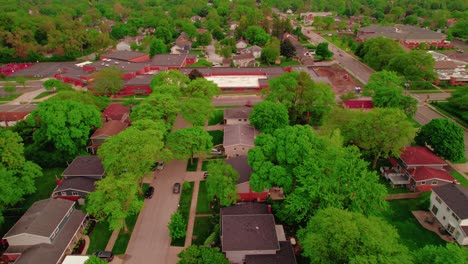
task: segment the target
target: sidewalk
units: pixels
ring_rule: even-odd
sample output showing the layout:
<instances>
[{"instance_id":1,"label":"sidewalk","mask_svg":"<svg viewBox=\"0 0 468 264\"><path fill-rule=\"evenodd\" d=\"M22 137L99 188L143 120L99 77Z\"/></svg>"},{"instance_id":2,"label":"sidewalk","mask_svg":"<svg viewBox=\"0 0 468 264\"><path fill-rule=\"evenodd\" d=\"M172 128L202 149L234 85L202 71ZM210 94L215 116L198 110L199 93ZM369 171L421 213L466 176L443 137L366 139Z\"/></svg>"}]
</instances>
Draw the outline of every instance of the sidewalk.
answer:
<instances>
[{"instance_id":1,"label":"sidewalk","mask_svg":"<svg viewBox=\"0 0 468 264\"><path fill-rule=\"evenodd\" d=\"M200 182L200 180L203 178L201 169L203 162L203 158L199 158L196 173L187 174L186 179L187 180L194 181L194 187L192 197L189 217L187 227L186 239L185 241L184 248L191 246L193 233L194 224L196 216L196 212Z\"/></svg>"},{"instance_id":2,"label":"sidewalk","mask_svg":"<svg viewBox=\"0 0 468 264\"><path fill-rule=\"evenodd\" d=\"M120 232L120 229L113 231L111 236L110 237L105 249L105 251L112 251L112 250L117 239Z\"/></svg>"}]
</instances>

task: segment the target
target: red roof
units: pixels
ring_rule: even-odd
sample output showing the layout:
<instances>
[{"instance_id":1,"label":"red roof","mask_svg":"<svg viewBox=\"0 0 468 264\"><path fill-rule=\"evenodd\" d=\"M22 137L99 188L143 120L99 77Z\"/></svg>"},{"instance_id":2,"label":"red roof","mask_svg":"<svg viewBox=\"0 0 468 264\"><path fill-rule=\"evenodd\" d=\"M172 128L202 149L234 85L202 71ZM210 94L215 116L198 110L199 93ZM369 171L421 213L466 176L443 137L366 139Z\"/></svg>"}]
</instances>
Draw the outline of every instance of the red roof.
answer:
<instances>
[{"instance_id":1,"label":"red roof","mask_svg":"<svg viewBox=\"0 0 468 264\"><path fill-rule=\"evenodd\" d=\"M128 117L130 113L130 110L126 107L119 103L113 103L108 106L103 112L104 119L105 118L107 118L113 120L124 121L129 118Z\"/></svg>"},{"instance_id":2,"label":"red roof","mask_svg":"<svg viewBox=\"0 0 468 264\"><path fill-rule=\"evenodd\" d=\"M355 109L371 109L374 107L373 104L372 100L343 100L343 103L346 108Z\"/></svg>"},{"instance_id":3,"label":"red roof","mask_svg":"<svg viewBox=\"0 0 468 264\"><path fill-rule=\"evenodd\" d=\"M435 165L444 166L448 164L439 157L431 152L430 150L425 147L417 146L412 147L407 147L403 153L401 154L400 159L405 162L409 166L422 166Z\"/></svg>"},{"instance_id":4,"label":"red roof","mask_svg":"<svg viewBox=\"0 0 468 264\"><path fill-rule=\"evenodd\" d=\"M124 130L128 125L129 124L125 123L115 120L110 120L112 121L106 122L104 123L102 127L98 129L92 134L91 139L98 137L102 135L109 136L109 137L117 134Z\"/></svg>"},{"instance_id":5,"label":"red roof","mask_svg":"<svg viewBox=\"0 0 468 264\"><path fill-rule=\"evenodd\" d=\"M421 181L425 181L430 180L437 179L449 182L454 182L455 180L447 171L428 167L417 167L419 168L409 169L408 171L413 179L418 182Z\"/></svg>"},{"instance_id":6,"label":"red roof","mask_svg":"<svg viewBox=\"0 0 468 264\"><path fill-rule=\"evenodd\" d=\"M5 122L3 121L9 122L22 120L31 112L1 112L0 115L0 122Z\"/></svg>"}]
</instances>

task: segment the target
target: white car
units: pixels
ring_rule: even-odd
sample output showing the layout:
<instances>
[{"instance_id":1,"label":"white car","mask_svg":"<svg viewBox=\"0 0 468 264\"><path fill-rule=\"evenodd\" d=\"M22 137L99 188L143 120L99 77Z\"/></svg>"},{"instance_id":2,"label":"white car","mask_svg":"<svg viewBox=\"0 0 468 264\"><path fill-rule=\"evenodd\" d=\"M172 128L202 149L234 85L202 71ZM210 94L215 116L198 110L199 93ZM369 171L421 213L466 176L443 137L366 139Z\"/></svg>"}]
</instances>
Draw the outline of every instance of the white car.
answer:
<instances>
[{"instance_id":1,"label":"white car","mask_svg":"<svg viewBox=\"0 0 468 264\"><path fill-rule=\"evenodd\" d=\"M159 171L163 170L164 168L164 161L159 161L157 167L155 168Z\"/></svg>"},{"instance_id":2,"label":"white car","mask_svg":"<svg viewBox=\"0 0 468 264\"><path fill-rule=\"evenodd\" d=\"M214 148L212 148L211 153L211 154L216 155L222 155L222 151L218 149Z\"/></svg>"}]
</instances>

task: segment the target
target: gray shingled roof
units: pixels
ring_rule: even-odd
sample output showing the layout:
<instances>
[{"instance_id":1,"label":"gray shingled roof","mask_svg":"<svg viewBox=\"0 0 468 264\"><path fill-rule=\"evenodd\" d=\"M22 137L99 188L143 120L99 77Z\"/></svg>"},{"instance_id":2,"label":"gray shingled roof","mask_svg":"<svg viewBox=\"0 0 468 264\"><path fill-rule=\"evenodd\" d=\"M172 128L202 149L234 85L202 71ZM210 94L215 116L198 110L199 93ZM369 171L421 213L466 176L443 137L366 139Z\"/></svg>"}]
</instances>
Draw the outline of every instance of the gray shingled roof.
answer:
<instances>
[{"instance_id":1,"label":"gray shingled roof","mask_svg":"<svg viewBox=\"0 0 468 264\"><path fill-rule=\"evenodd\" d=\"M96 179L85 177L74 177L70 178L64 179L63 180L59 186L55 189L55 193L68 190L75 190L79 191L88 192L88 193L94 191L96 187L95 185Z\"/></svg>"},{"instance_id":2,"label":"gray shingled roof","mask_svg":"<svg viewBox=\"0 0 468 264\"><path fill-rule=\"evenodd\" d=\"M460 185L452 184L447 184L442 186L431 189L435 193L443 200L460 219L468 219L468 188L464 187Z\"/></svg>"},{"instance_id":3,"label":"gray shingled roof","mask_svg":"<svg viewBox=\"0 0 468 264\"><path fill-rule=\"evenodd\" d=\"M225 148L228 147L238 145L254 146L254 142L255 138L258 133L252 126L248 125L229 125L224 127L224 134L223 145Z\"/></svg>"},{"instance_id":4,"label":"gray shingled roof","mask_svg":"<svg viewBox=\"0 0 468 264\"><path fill-rule=\"evenodd\" d=\"M62 174L64 177L75 176L104 176L104 169L101 160L98 156L77 156Z\"/></svg>"},{"instance_id":5,"label":"gray shingled roof","mask_svg":"<svg viewBox=\"0 0 468 264\"><path fill-rule=\"evenodd\" d=\"M145 53L133 51L117 51L109 53L108 53L101 56L107 58L120 60L127 61L143 56L148 55Z\"/></svg>"},{"instance_id":6,"label":"gray shingled roof","mask_svg":"<svg viewBox=\"0 0 468 264\"><path fill-rule=\"evenodd\" d=\"M220 213L222 216L229 215L235 215L256 214L268 214L268 205L260 203L257 203L249 202L247 203L239 203L235 205L227 207L224 207L220 209Z\"/></svg>"},{"instance_id":7,"label":"gray shingled roof","mask_svg":"<svg viewBox=\"0 0 468 264\"><path fill-rule=\"evenodd\" d=\"M75 201L71 201L62 199L56 199L48 198L50 199L41 200L34 203L28 210L5 235L4 238L22 234L30 234L45 237L50 237L68 211L73 207Z\"/></svg>"},{"instance_id":8,"label":"gray shingled roof","mask_svg":"<svg viewBox=\"0 0 468 264\"><path fill-rule=\"evenodd\" d=\"M279 250L279 245L276 233L274 217L270 214L262 214L256 215L251 214L247 215L222 215L222 233L221 240L223 252L230 251L259 250Z\"/></svg>"},{"instance_id":9,"label":"gray shingled roof","mask_svg":"<svg viewBox=\"0 0 468 264\"><path fill-rule=\"evenodd\" d=\"M238 156L236 157L230 158L225 160L225 162L233 167L239 174L239 179L237 182L238 184L246 182L248 182L250 178L252 171L251 167L249 165L247 160L247 156Z\"/></svg>"},{"instance_id":10,"label":"gray shingled roof","mask_svg":"<svg viewBox=\"0 0 468 264\"><path fill-rule=\"evenodd\" d=\"M249 118L250 115L252 111L252 108L244 107L239 107L235 108L228 108L224 110L224 118L240 118L244 119L245 118Z\"/></svg>"},{"instance_id":11,"label":"gray shingled roof","mask_svg":"<svg viewBox=\"0 0 468 264\"><path fill-rule=\"evenodd\" d=\"M185 54L156 54L158 55L154 55L151 59L151 64L157 66L174 66L181 67L183 64L185 60L187 55Z\"/></svg>"},{"instance_id":12,"label":"gray shingled roof","mask_svg":"<svg viewBox=\"0 0 468 264\"><path fill-rule=\"evenodd\" d=\"M381 36L397 40L440 40L445 39L446 35L427 29L414 26L406 25L383 26L377 25L371 25L359 29L360 32L373 32L366 34L360 34L359 37L364 38L369 38Z\"/></svg>"},{"instance_id":13,"label":"gray shingled roof","mask_svg":"<svg viewBox=\"0 0 468 264\"><path fill-rule=\"evenodd\" d=\"M276 254L262 255L246 255L246 264L297 264L296 259L292 247L291 243L287 241L280 241L280 250Z\"/></svg>"}]
</instances>

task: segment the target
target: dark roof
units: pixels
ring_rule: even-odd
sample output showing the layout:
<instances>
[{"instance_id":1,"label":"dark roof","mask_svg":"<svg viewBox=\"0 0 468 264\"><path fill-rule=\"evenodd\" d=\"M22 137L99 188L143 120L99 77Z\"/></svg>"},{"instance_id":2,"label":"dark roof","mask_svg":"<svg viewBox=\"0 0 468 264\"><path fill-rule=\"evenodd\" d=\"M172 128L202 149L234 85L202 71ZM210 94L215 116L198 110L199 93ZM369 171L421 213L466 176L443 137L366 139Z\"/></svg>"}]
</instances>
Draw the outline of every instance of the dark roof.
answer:
<instances>
[{"instance_id":1,"label":"dark roof","mask_svg":"<svg viewBox=\"0 0 468 264\"><path fill-rule=\"evenodd\" d=\"M249 125L228 125L230 126L225 126L224 131L223 147L228 147L238 145L254 146L254 142L255 138L258 133L256 129Z\"/></svg>"},{"instance_id":2,"label":"dark roof","mask_svg":"<svg viewBox=\"0 0 468 264\"><path fill-rule=\"evenodd\" d=\"M54 192L57 193L62 191L71 190L75 190L79 191L88 192L88 193L94 191L96 187L95 185L96 179L85 177L75 177L71 178L63 179L60 185L56 188Z\"/></svg>"},{"instance_id":3,"label":"dark roof","mask_svg":"<svg viewBox=\"0 0 468 264\"><path fill-rule=\"evenodd\" d=\"M149 86L154 76L153 74L146 74L142 75L138 75L135 77L127 81L126 80L126 85L147 85Z\"/></svg>"},{"instance_id":4,"label":"dark roof","mask_svg":"<svg viewBox=\"0 0 468 264\"><path fill-rule=\"evenodd\" d=\"M62 199L56 199L48 198L50 199L41 200L34 203L9 231L5 234L4 238L6 238L22 234L30 234L45 237L50 237L69 210L73 207L75 201L71 201Z\"/></svg>"},{"instance_id":5,"label":"dark roof","mask_svg":"<svg viewBox=\"0 0 468 264\"><path fill-rule=\"evenodd\" d=\"M75 233L77 232L84 220L86 215L83 211L75 210L71 215L67 222L63 227L58 235L55 239L52 244L48 244L44 243L37 245L29 247L23 251L19 259L14 264L23 264L38 263L38 259L42 263L48 263L52 264L59 263ZM15 250L9 248L8 251ZM56 199L59 200L64 200L62 199Z\"/></svg>"},{"instance_id":6,"label":"dark roof","mask_svg":"<svg viewBox=\"0 0 468 264\"><path fill-rule=\"evenodd\" d=\"M440 69L438 70L445 69L454 69L458 67L458 64L453 61L444 61L440 60L442 61L436 61L435 60L434 69Z\"/></svg>"},{"instance_id":7,"label":"dark roof","mask_svg":"<svg viewBox=\"0 0 468 264\"><path fill-rule=\"evenodd\" d=\"M343 100L343 104L348 108L353 109L371 109L373 108L373 104L372 100Z\"/></svg>"},{"instance_id":8,"label":"dark roof","mask_svg":"<svg viewBox=\"0 0 468 264\"><path fill-rule=\"evenodd\" d=\"M121 120L111 120L103 123L102 127L98 129L94 132L90 138L93 139L97 137L104 136L108 136L108 137L116 135L122 131L126 128L128 124L120 121Z\"/></svg>"},{"instance_id":9,"label":"dark roof","mask_svg":"<svg viewBox=\"0 0 468 264\"><path fill-rule=\"evenodd\" d=\"M239 174L239 179L237 182L238 184L246 182L248 182L250 178L252 171L251 167L249 165L247 160L247 156L238 156L236 157L230 158L225 160L225 162L233 167Z\"/></svg>"},{"instance_id":10,"label":"dark roof","mask_svg":"<svg viewBox=\"0 0 468 264\"><path fill-rule=\"evenodd\" d=\"M224 110L224 118L249 118L249 116L252 110L252 108L244 107L237 107L235 108L228 108Z\"/></svg>"},{"instance_id":11,"label":"dark roof","mask_svg":"<svg viewBox=\"0 0 468 264\"><path fill-rule=\"evenodd\" d=\"M373 37L384 36L396 40L409 40L407 41L416 40L423 40L421 41L430 40L434 40L438 41L444 39L447 35L427 29L414 26L406 25L381 26L379 25L371 25L364 27L360 28L358 33L358 37L367 39Z\"/></svg>"},{"instance_id":12,"label":"dark roof","mask_svg":"<svg viewBox=\"0 0 468 264\"><path fill-rule=\"evenodd\" d=\"M242 53L244 54L237 55L232 57L232 60L246 60L244 59L252 60L256 58L250 53Z\"/></svg>"},{"instance_id":13,"label":"dark roof","mask_svg":"<svg viewBox=\"0 0 468 264\"><path fill-rule=\"evenodd\" d=\"M279 250L279 245L276 233L274 217L270 214L250 214L248 215L222 215L222 231L221 238L222 250L223 252L230 251L261 250Z\"/></svg>"},{"instance_id":14,"label":"dark roof","mask_svg":"<svg viewBox=\"0 0 468 264\"><path fill-rule=\"evenodd\" d=\"M270 77L273 76L277 76L282 74L286 72L282 67L245 67L241 68L233 67L202 67L198 68L181 68L180 71L186 75L190 74L192 70L196 69L201 72L205 76L210 76L215 75L219 76L226 75L230 76L231 75L244 75L248 74L253 75L265 75Z\"/></svg>"},{"instance_id":15,"label":"dark roof","mask_svg":"<svg viewBox=\"0 0 468 264\"><path fill-rule=\"evenodd\" d=\"M20 71L14 73L9 76L12 77L16 77L20 76L25 77L32 77L30 78L37 77L42 78L49 77L53 77L53 75L59 72L59 70L65 67L74 67L76 63L77 62L39 62L41 63L36 63L31 66Z\"/></svg>"},{"instance_id":16,"label":"dark roof","mask_svg":"<svg viewBox=\"0 0 468 264\"><path fill-rule=\"evenodd\" d=\"M125 61L129 61L133 59L141 57L146 55L148 54L140 52L132 51L117 51L109 53L100 56L104 58L115 59Z\"/></svg>"},{"instance_id":17,"label":"dark roof","mask_svg":"<svg viewBox=\"0 0 468 264\"><path fill-rule=\"evenodd\" d=\"M152 57L151 60L152 65L159 66L170 66L181 67L183 64L185 60L187 55L185 54L157 54Z\"/></svg>"},{"instance_id":18,"label":"dark roof","mask_svg":"<svg viewBox=\"0 0 468 264\"><path fill-rule=\"evenodd\" d=\"M280 250L275 253L277 254L261 255L246 255L246 264L297 264L296 259L292 247L291 243L287 241L280 241Z\"/></svg>"},{"instance_id":19,"label":"dark roof","mask_svg":"<svg viewBox=\"0 0 468 264\"><path fill-rule=\"evenodd\" d=\"M125 121L128 117L130 113L130 110L126 107L119 103L111 103L103 112L103 116L104 118L107 117L111 119L112 120L116 120Z\"/></svg>"},{"instance_id":20,"label":"dark roof","mask_svg":"<svg viewBox=\"0 0 468 264\"><path fill-rule=\"evenodd\" d=\"M436 193L447 205L460 219L468 219L468 188L455 184L448 184L438 187L432 189L432 191Z\"/></svg>"},{"instance_id":21,"label":"dark roof","mask_svg":"<svg viewBox=\"0 0 468 264\"><path fill-rule=\"evenodd\" d=\"M86 66L95 68L97 72L98 71L104 68L110 67L114 67L118 69L123 71L125 73L137 73L149 65L147 63L139 62L130 62L122 61L114 59L108 59L106 60L97 61L87 65Z\"/></svg>"},{"instance_id":22,"label":"dark roof","mask_svg":"<svg viewBox=\"0 0 468 264\"><path fill-rule=\"evenodd\" d=\"M465 234L465 236L468 236L468 226L461 226L461 228Z\"/></svg>"},{"instance_id":23,"label":"dark roof","mask_svg":"<svg viewBox=\"0 0 468 264\"><path fill-rule=\"evenodd\" d=\"M100 157L96 156L77 156L62 174L64 177L71 176L103 176L104 170Z\"/></svg>"},{"instance_id":24,"label":"dark roof","mask_svg":"<svg viewBox=\"0 0 468 264\"><path fill-rule=\"evenodd\" d=\"M431 152L430 150L425 147L419 146L411 146L406 148L404 152L400 155L400 159L409 166L420 166L439 165L444 166L448 164L439 157Z\"/></svg>"},{"instance_id":25,"label":"dark roof","mask_svg":"<svg viewBox=\"0 0 468 264\"><path fill-rule=\"evenodd\" d=\"M220 213L222 216L227 215L234 215L255 214L268 214L268 205L259 203L254 203L251 202L247 203L240 203L232 206L226 207L220 209Z\"/></svg>"}]
</instances>

